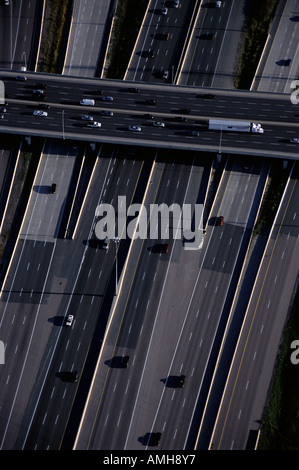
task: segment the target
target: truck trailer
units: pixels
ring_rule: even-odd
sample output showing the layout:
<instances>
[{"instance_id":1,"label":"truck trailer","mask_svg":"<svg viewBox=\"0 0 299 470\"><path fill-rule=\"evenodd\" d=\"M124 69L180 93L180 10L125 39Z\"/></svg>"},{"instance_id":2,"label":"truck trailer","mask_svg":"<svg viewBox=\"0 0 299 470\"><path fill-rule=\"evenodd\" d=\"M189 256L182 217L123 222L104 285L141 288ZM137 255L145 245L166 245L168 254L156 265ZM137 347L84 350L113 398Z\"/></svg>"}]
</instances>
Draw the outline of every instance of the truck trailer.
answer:
<instances>
[{"instance_id":1,"label":"truck trailer","mask_svg":"<svg viewBox=\"0 0 299 470\"><path fill-rule=\"evenodd\" d=\"M215 119L211 119L207 121L209 130L213 130L237 132L254 133L260 134L264 133L264 129L262 128L260 124L248 121L237 121L231 120Z\"/></svg>"}]
</instances>

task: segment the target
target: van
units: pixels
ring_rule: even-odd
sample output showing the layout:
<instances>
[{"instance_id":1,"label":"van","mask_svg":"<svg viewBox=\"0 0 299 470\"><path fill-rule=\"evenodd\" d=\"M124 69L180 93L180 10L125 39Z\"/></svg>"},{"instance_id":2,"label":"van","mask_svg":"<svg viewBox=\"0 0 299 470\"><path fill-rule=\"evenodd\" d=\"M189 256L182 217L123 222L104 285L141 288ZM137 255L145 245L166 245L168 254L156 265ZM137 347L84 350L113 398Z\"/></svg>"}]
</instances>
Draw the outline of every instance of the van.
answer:
<instances>
[{"instance_id":1,"label":"van","mask_svg":"<svg viewBox=\"0 0 299 470\"><path fill-rule=\"evenodd\" d=\"M91 99L82 99L80 102L81 105L90 106L94 106L95 104L95 100Z\"/></svg>"}]
</instances>

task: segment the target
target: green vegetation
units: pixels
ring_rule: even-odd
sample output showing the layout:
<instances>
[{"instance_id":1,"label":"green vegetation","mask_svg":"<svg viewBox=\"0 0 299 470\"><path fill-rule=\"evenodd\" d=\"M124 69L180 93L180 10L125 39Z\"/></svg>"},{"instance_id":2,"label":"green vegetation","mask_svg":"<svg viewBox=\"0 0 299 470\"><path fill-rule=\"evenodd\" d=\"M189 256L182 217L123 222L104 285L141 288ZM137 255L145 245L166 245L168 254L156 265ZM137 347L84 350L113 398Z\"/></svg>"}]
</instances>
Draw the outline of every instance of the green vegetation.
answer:
<instances>
[{"instance_id":1,"label":"green vegetation","mask_svg":"<svg viewBox=\"0 0 299 470\"><path fill-rule=\"evenodd\" d=\"M241 89L250 89L251 84L266 41L270 25L275 13L279 0L248 0L248 10L246 13L246 19L244 36L243 41L241 46L240 57L237 67L235 81L235 87Z\"/></svg>"},{"instance_id":2,"label":"green vegetation","mask_svg":"<svg viewBox=\"0 0 299 470\"><path fill-rule=\"evenodd\" d=\"M50 0L50 6L49 15L46 16L45 25L45 37L42 43L42 60L41 71L47 73L61 73L61 68L60 57L64 57L65 49L64 44L66 43L65 34L65 29L68 28L71 16L71 12L73 7L73 0Z\"/></svg>"},{"instance_id":3,"label":"green vegetation","mask_svg":"<svg viewBox=\"0 0 299 470\"><path fill-rule=\"evenodd\" d=\"M106 74L106 78L123 79L126 69L128 65L143 18L148 4L148 0L120 0L118 6L115 20L112 32L110 48L107 59L109 66Z\"/></svg>"},{"instance_id":4,"label":"green vegetation","mask_svg":"<svg viewBox=\"0 0 299 470\"><path fill-rule=\"evenodd\" d=\"M266 416L264 420L263 429L259 445L259 450L299 450L299 402L298 398L299 384L299 364L294 366L291 362L290 357L294 350L290 348L292 341L299 339L299 288L293 304L289 320L284 332L284 339L277 361L275 375L272 386L270 398Z\"/></svg>"}]
</instances>

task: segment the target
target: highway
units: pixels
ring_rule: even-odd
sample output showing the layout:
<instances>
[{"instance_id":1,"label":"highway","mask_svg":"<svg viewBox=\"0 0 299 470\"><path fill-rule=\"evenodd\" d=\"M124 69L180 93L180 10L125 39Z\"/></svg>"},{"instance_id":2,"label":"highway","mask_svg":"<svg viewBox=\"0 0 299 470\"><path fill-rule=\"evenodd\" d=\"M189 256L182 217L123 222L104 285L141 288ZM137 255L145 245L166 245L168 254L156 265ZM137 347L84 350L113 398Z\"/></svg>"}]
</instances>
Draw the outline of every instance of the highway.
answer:
<instances>
[{"instance_id":1,"label":"highway","mask_svg":"<svg viewBox=\"0 0 299 470\"><path fill-rule=\"evenodd\" d=\"M253 167L248 172L236 163L224 175L211 217L202 252L185 252L180 240L172 243L170 254L152 253L152 242L134 242L121 295L115 310L112 327L104 344L93 385L76 444L76 449L141 449L146 447L146 437L151 432L162 432L164 438L160 445L161 449L182 449L191 448L195 441L198 406L203 406L206 394L206 384L213 370L214 355L219 346L219 339L226 320L227 310L226 302L230 303L230 293L246 245L249 241L246 227L250 228L257 205L266 177L259 167ZM183 185L180 167L165 167L162 177L160 166L156 167L152 178L154 187L157 177L160 182L156 201L168 199L169 186L165 184L174 170L178 182L174 187L182 186L194 196L200 196L199 190L205 179L194 178L199 170L203 174L204 167L192 170L189 183ZM130 354L130 365L124 370L109 365L112 358ZM247 192L243 204L239 205L237 197L230 199L237 186L243 194L243 178L247 183ZM183 391L176 388L175 378L182 373L188 377ZM227 222L224 228L213 226L216 214L223 213ZM196 181L200 185L197 191L191 191ZM172 190L171 200L177 200ZM119 401L119 394L123 395L123 400ZM179 197L184 198L184 190ZM167 377L170 381L165 385Z\"/></svg>"},{"instance_id":2,"label":"highway","mask_svg":"<svg viewBox=\"0 0 299 470\"><path fill-rule=\"evenodd\" d=\"M287 95L245 92L239 91L181 87L173 87L165 85L141 85L138 95L126 92L130 84L113 81L59 77L46 78L42 75L33 75L25 82L16 82L13 76L2 72L6 91L10 96L5 117L0 123L0 132L14 132L17 125L18 133L57 138L88 140L99 142L113 143L117 139L119 143L176 148L184 148L214 152L222 151L283 158L298 158L298 150L295 144L290 144L289 139L298 135L299 124L296 109ZM263 135L239 134L227 132L207 131L206 120L213 117L251 120L261 123L266 131ZM46 96L45 103L50 106L47 117L33 116L33 111L39 106L31 92L41 83L47 87L44 92ZM95 119L101 122L102 128L89 129L80 116L93 113ZM165 128L154 127L151 120L145 119L144 114L153 114L157 119L165 121ZM96 107L79 106L80 101L83 97L96 99ZM95 93L99 89L104 96L113 96L113 101L108 103ZM175 119L185 111L187 105L190 113L185 114L186 122L179 122ZM141 132L131 132L127 129L132 125L141 126ZM101 116L103 110L109 110L114 113L113 117ZM197 130L201 134L197 137L189 135L189 130ZM216 94L216 99L205 99L207 92ZM156 100L156 105L150 105L145 102L152 99Z\"/></svg>"},{"instance_id":3,"label":"highway","mask_svg":"<svg viewBox=\"0 0 299 470\"><path fill-rule=\"evenodd\" d=\"M247 309L246 314L227 380L210 442L210 448L214 449L231 450L246 449L250 439L250 432L260 429L260 420L263 415L265 403L261 397L267 396L275 363L276 352L282 339L281 335L286 320L289 304L289 299L292 297L298 274L299 245L298 240L298 167L296 166L290 178L261 264Z\"/></svg>"},{"instance_id":4,"label":"highway","mask_svg":"<svg viewBox=\"0 0 299 470\"><path fill-rule=\"evenodd\" d=\"M220 356L223 339L229 338L233 300L239 282L246 283L246 278L239 279L272 159L298 160L298 145L289 143L290 137L299 137L299 114L288 94L230 90L212 76L223 64L225 42L240 32L227 30L242 23L242 10L232 19L232 3L224 2L220 11L201 5L193 39L197 44L185 65L186 85L173 86L193 13L200 2L181 2L178 9L170 7L167 15L161 15L161 2L151 0L133 55L126 81L28 73L26 82L15 79L21 72L7 70L17 63L17 69L28 59L33 26L33 2L28 3L8 22L4 20L17 6L10 6L0 17L7 35L15 31L27 38L24 47L2 45L4 61L0 75L5 84L7 111L0 123L1 138L31 135L35 146L39 141L40 158L22 226L0 297L0 339L6 343L6 365L1 369L0 414L0 449L124 449L128 450L153 449L149 444L150 432L162 432L160 450L176 450L200 448L246 449L250 432L258 429L286 314L298 270L297 200L297 170L293 173L285 194L246 315L217 418L209 412L209 388L219 356L225 371L229 370L228 356ZM117 206L118 195L126 196L129 202L160 203L206 203L209 196L206 232L202 250L188 251L181 239L158 237L157 241L149 240L122 240L117 247L111 242L107 253L95 236L96 208L101 201ZM212 117L260 121L265 129L263 136L207 131L206 120ZM93 75L96 64L97 47L93 44L88 55L71 41L65 71L76 70L82 75ZM92 9L79 2L89 23L82 28L75 24L73 31L90 41L103 35L97 25L91 25ZM90 129L80 117L90 113L102 128ZM96 106L91 108L79 105L81 98L95 98ZM32 116L42 103L47 106L48 117ZM195 36L211 28L215 36L212 41ZM45 101L37 101L32 90L44 89ZM179 389L177 380L180 374L187 375L184 387ZM68 313L75 315L71 328L64 325ZM192 68L212 66L194 77ZM120 366L123 355L130 355L127 369ZM201 419L207 427L203 436L197 434ZM73 383L67 374L78 371L78 381ZM7 154L2 151L1 169L7 165ZM215 226L218 215L224 216L224 226ZM141 126L141 132L129 132L130 125ZM168 254L160 251L163 242L169 243ZM288 31L288 38L295 53L294 37ZM153 121L164 121L165 127L154 127ZM58 186L54 195L49 192L52 182ZM103 101L102 96L113 96L113 102ZM116 289L116 251L119 277ZM170 33L166 41L156 35ZM235 42L227 52L233 57ZM161 76L166 68L169 72L167 80ZM102 115L102 111L112 111L114 116ZM148 50L154 50L154 57L148 57ZM215 169L219 179L212 180Z\"/></svg>"}]
</instances>

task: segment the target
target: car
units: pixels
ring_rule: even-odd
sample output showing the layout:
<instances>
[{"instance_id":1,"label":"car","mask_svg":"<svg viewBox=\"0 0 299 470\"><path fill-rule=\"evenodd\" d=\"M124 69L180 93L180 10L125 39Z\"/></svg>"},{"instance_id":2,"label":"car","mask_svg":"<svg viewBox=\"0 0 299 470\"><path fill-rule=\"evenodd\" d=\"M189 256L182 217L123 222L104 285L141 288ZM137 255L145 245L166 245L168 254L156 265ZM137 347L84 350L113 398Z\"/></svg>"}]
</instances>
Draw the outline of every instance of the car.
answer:
<instances>
[{"instance_id":1,"label":"car","mask_svg":"<svg viewBox=\"0 0 299 470\"><path fill-rule=\"evenodd\" d=\"M299 138L290 138L289 142L292 143L299 143Z\"/></svg>"},{"instance_id":2,"label":"car","mask_svg":"<svg viewBox=\"0 0 299 470\"><path fill-rule=\"evenodd\" d=\"M78 380L79 375L78 371L70 371L68 372L64 372L60 373L60 377L61 376L63 380L70 382L77 382Z\"/></svg>"},{"instance_id":3,"label":"car","mask_svg":"<svg viewBox=\"0 0 299 470\"><path fill-rule=\"evenodd\" d=\"M206 99L216 99L216 95L214 94L209 94L211 93L202 95L203 98Z\"/></svg>"},{"instance_id":4,"label":"car","mask_svg":"<svg viewBox=\"0 0 299 470\"><path fill-rule=\"evenodd\" d=\"M168 8L167 7L163 7L162 9L161 7L161 14L163 15L167 15L168 13Z\"/></svg>"},{"instance_id":5,"label":"car","mask_svg":"<svg viewBox=\"0 0 299 470\"><path fill-rule=\"evenodd\" d=\"M169 72L170 71L167 70L163 71L162 76L163 79L167 79L169 74Z\"/></svg>"},{"instance_id":6,"label":"car","mask_svg":"<svg viewBox=\"0 0 299 470\"><path fill-rule=\"evenodd\" d=\"M200 132L199 131L191 130L187 132L187 135L192 136L199 136L200 134Z\"/></svg>"},{"instance_id":7,"label":"car","mask_svg":"<svg viewBox=\"0 0 299 470\"><path fill-rule=\"evenodd\" d=\"M150 51L146 51L142 54L146 57L149 58L153 58L154 56L155 55L153 50L148 50Z\"/></svg>"},{"instance_id":8,"label":"car","mask_svg":"<svg viewBox=\"0 0 299 470\"><path fill-rule=\"evenodd\" d=\"M162 434L161 432L151 432L148 441L148 445L151 446L159 446L160 441Z\"/></svg>"},{"instance_id":9,"label":"car","mask_svg":"<svg viewBox=\"0 0 299 470\"><path fill-rule=\"evenodd\" d=\"M186 380L186 376L185 375L182 375L178 376L178 386L179 388L183 388Z\"/></svg>"},{"instance_id":10,"label":"car","mask_svg":"<svg viewBox=\"0 0 299 470\"><path fill-rule=\"evenodd\" d=\"M134 126L129 126L129 129L130 131L141 132L141 128L140 126L136 126L132 125Z\"/></svg>"},{"instance_id":11,"label":"car","mask_svg":"<svg viewBox=\"0 0 299 470\"><path fill-rule=\"evenodd\" d=\"M99 128L101 127L101 123L99 122L93 121L95 122L88 122L87 126L90 127L95 128Z\"/></svg>"},{"instance_id":12,"label":"car","mask_svg":"<svg viewBox=\"0 0 299 470\"><path fill-rule=\"evenodd\" d=\"M16 80L21 81L26 81L27 79L28 78L22 75L18 75L17 77L16 75Z\"/></svg>"},{"instance_id":13,"label":"car","mask_svg":"<svg viewBox=\"0 0 299 470\"><path fill-rule=\"evenodd\" d=\"M218 226L222 226L224 221L224 217L223 216L219 216L217 219L216 224Z\"/></svg>"},{"instance_id":14,"label":"car","mask_svg":"<svg viewBox=\"0 0 299 470\"><path fill-rule=\"evenodd\" d=\"M9 0L5 0L4 4L6 5L4 6L9 6L10 2L9 4Z\"/></svg>"},{"instance_id":15,"label":"car","mask_svg":"<svg viewBox=\"0 0 299 470\"><path fill-rule=\"evenodd\" d=\"M98 95L102 95L102 90L98 90L100 89L96 90L95 89L94 94Z\"/></svg>"},{"instance_id":16,"label":"car","mask_svg":"<svg viewBox=\"0 0 299 470\"><path fill-rule=\"evenodd\" d=\"M168 243L164 243L162 246L162 252L163 254L167 254L169 250L169 245Z\"/></svg>"},{"instance_id":17,"label":"car","mask_svg":"<svg viewBox=\"0 0 299 470\"><path fill-rule=\"evenodd\" d=\"M103 242L102 248L105 250L108 250L110 242L109 238L106 236Z\"/></svg>"},{"instance_id":18,"label":"car","mask_svg":"<svg viewBox=\"0 0 299 470\"><path fill-rule=\"evenodd\" d=\"M40 82L35 85L37 89L40 89L45 90L47 87L48 86L44 84Z\"/></svg>"},{"instance_id":19,"label":"car","mask_svg":"<svg viewBox=\"0 0 299 470\"><path fill-rule=\"evenodd\" d=\"M82 115L81 118L83 120L93 121L93 117L88 115Z\"/></svg>"},{"instance_id":20,"label":"car","mask_svg":"<svg viewBox=\"0 0 299 470\"><path fill-rule=\"evenodd\" d=\"M180 122L186 122L187 120L187 118L183 116L177 116L176 118L175 116L175 121Z\"/></svg>"},{"instance_id":21,"label":"car","mask_svg":"<svg viewBox=\"0 0 299 470\"><path fill-rule=\"evenodd\" d=\"M131 356L125 355L127 356L123 356L121 360L121 368L127 368L128 366L129 361L130 357Z\"/></svg>"},{"instance_id":22,"label":"car","mask_svg":"<svg viewBox=\"0 0 299 470\"><path fill-rule=\"evenodd\" d=\"M204 33L200 35L200 39L209 40L213 40L214 38L214 33Z\"/></svg>"},{"instance_id":23,"label":"car","mask_svg":"<svg viewBox=\"0 0 299 470\"><path fill-rule=\"evenodd\" d=\"M34 116L38 116L47 117L48 115L48 113L44 111L40 110L34 110L33 113Z\"/></svg>"},{"instance_id":24,"label":"car","mask_svg":"<svg viewBox=\"0 0 299 470\"><path fill-rule=\"evenodd\" d=\"M179 0L173 0L172 3L172 7L174 8L178 8L179 6Z\"/></svg>"},{"instance_id":25,"label":"car","mask_svg":"<svg viewBox=\"0 0 299 470\"><path fill-rule=\"evenodd\" d=\"M180 109L176 112L183 114L188 114L190 113L190 109L186 108L181 108L183 109Z\"/></svg>"},{"instance_id":26,"label":"car","mask_svg":"<svg viewBox=\"0 0 299 470\"><path fill-rule=\"evenodd\" d=\"M102 96L102 101L107 101L112 102L113 101L113 97L111 96Z\"/></svg>"},{"instance_id":27,"label":"car","mask_svg":"<svg viewBox=\"0 0 299 470\"><path fill-rule=\"evenodd\" d=\"M163 40L167 41L169 39L170 35L169 33L155 33L155 39L162 40Z\"/></svg>"},{"instance_id":28,"label":"car","mask_svg":"<svg viewBox=\"0 0 299 470\"><path fill-rule=\"evenodd\" d=\"M50 188L50 192L51 194L55 194L57 188L57 184L53 183Z\"/></svg>"},{"instance_id":29,"label":"car","mask_svg":"<svg viewBox=\"0 0 299 470\"><path fill-rule=\"evenodd\" d=\"M153 126L158 127L165 127L165 123L163 122L158 121L154 121L153 124Z\"/></svg>"},{"instance_id":30,"label":"car","mask_svg":"<svg viewBox=\"0 0 299 470\"><path fill-rule=\"evenodd\" d=\"M50 105L43 103L39 105L39 108L42 109L50 109Z\"/></svg>"},{"instance_id":31,"label":"car","mask_svg":"<svg viewBox=\"0 0 299 470\"><path fill-rule=\"evenodd\" d=\"M0 109L1 112L4 113L6 112L6 108L1 106Z\"/></svg>"},{"instance_id":32,"label":"car","mask_svg":"<svg viewBox=\"0 0 299 470\"><path fill-rule=\"evenodd\" d=\"M221 6L221 1L217 1L216 0L215 5L216 8L220 8Z\"/></svg>"},{"instance_id":33,"label":"car","mask_svg":"<svg viewBox=\"0 0 299 470\"><path fill-rule=\"evenodd\" d=\"M139 93L140 91L140 89L135 87L128 87L126 90L127 92L132 93Z\"/></svg>"},{"instance_id":34,"label":"car","mask_svg":"<svg viewBox=\"0 0 299 470\"><path fill-rule=\"evenodd\" d=\"M0 119L4 119L4 114L0 114Z\"/></svg>"},{"instance_id":35,"label":"car","mask_svg":"<svg viewBox=\"0 0 299 470\"><path fill-rule=\"evenodd\" d=\"M154 99L147 99L145 102L145 104L150 105L155 105L156 104L156 100Z\"/></svg>"},{"instance_id":36,"label":"car","mask_svg":"<svg viewBox=\"0 0 299 470\"><path fill-rule=\"evenodd\" d=\"M111 117L113 116L113 112L108 110L104 110L102 111L101 111L100 115L103 116L107 116Z\"/></svg>"},{"instance_id":37,"label":"car","mask_svg":"<svg viewBox=\"0 0 299 470\"><path fill-rule=\"evenodd\" d=\"M147 119L152 120L150 119L154 119L154 116L152 114L146 113L145 115L144 113L144 118Z\"/></svg>"},{"instance_id":38,"label":"car","mask_svg":"<svg viewBox=\"0 0 299 470\"><path fill-rule=\"evenodd\" d=\"M70 327L72 325L74 318L74 316L70 314L69 314L66 319L65 324L65 325Z\"/></svg>"},{"instance_id":39,"label":"car","mask_svg":"<svg viewBox=\"0 0 299 470\"><path fill-rule=\"evenodd\" d=\"M44 90L42 89L34 89L33 92L33 94L44 94Z\"/></svg>"}]
</instances>

